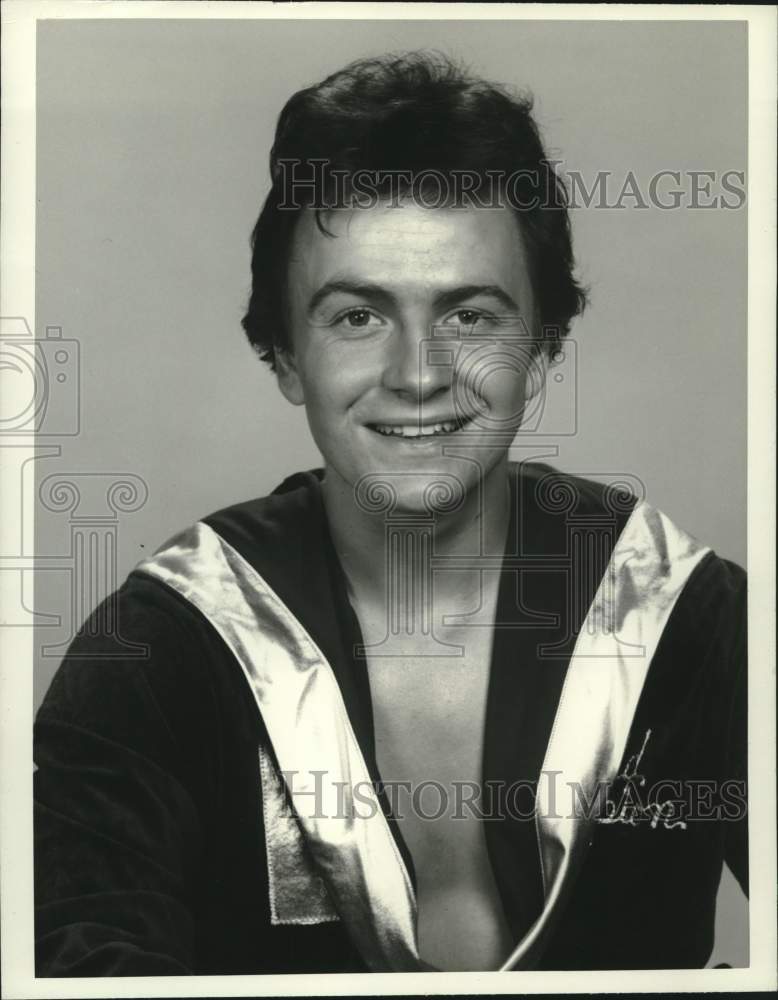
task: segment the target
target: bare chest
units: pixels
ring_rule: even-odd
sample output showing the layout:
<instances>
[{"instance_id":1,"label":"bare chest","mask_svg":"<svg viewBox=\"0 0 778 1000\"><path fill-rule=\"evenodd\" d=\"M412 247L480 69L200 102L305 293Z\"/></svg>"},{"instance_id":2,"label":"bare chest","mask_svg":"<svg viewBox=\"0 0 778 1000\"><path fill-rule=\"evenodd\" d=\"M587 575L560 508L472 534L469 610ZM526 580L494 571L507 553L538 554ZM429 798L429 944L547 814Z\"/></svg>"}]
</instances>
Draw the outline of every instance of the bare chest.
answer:
<instances>
[{"instance_id":1,"label":"bare chest","mask_svg":"<svg viewBox=\"0 0 778 1000\"><path fill-rule=\"evenodd\" d=\"M463 655L415 656L406 654L393 656L390 647L382 646L381 655L369 657L368 664L378 760L384 779L401 778L416 783L433 780L449 784L458 781L480 781L483 746L483 731L488 689L491 643L488 634L469 641Z\"/></svg>"},{"instance_id":2,"label":"bare chest","mask_svg":"<svg viewBox=\"0 0 778 1000\"><path fill-rule=\"evenodd\" d=\"M412 855L417 876L419 915L419 945L422 958L441 969L497 969L511 945L487 853L483 822L478 815L483 802L481 789L485 714L491 661L492 629L472 628L458 635L449 629L444 639L462 645L462 655L420 656L409 653L407 640L395 656L391 643L384 643L368 660L378 766L403 835Z\"/></svg>"}]
</instances>

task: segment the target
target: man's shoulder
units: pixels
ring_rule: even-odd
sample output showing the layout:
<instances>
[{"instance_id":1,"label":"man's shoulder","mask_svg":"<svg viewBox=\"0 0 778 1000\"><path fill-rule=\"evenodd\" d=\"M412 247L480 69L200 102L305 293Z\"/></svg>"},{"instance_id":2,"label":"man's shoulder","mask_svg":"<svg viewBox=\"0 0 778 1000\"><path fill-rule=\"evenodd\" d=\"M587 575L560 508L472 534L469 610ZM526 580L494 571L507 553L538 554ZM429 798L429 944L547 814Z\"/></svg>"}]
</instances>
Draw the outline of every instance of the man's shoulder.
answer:
<instances>
[{"instance_id":1,"label":"man's shoulder","mask_svg":"<svg viewBox=\"0 0 778 1000\"><path fill-rule=\"evenodd\" d=\"M320 486L324 470L313 469L294 473L287 477L271 493L225 506L202 518L203 522L215 528L225 527L233 531L242 528L255 532L264 530L270 533L276 532L309 514L320 506Z\"/></svg>"},{"instance_id":2,"label":"man's shoulder","mask_svg":"<svg viewBox=\"0 0 778 1000\"><path fill-rule=\"evenodd\" d=\"M297 535L306 533L321 512L320 485L323 474L322 469L314 469L289 475L272 492L230 504L200 517L198 521L184 526L156 548L155 555L174 545L197 524L205 524L232 544L260 542L273 547L281 540L286 544ZM140 567L149 560L142 560Z\"/></svg>"},{"instance_id":3,"label":"man's shoulder","mask_svg":"<svg viewBox=\"0 0 778 1000\"><path fill-rule=\"evenodd\" d=\"M512 473L516 476L524 495L532 498L536 506L550 515L570 515L573 519L586 515L619 516L625 523L631 514L641 508L651 511L661 518L667 528L696 541L700 548L706 548L706 573L715 577L723 586L738 588L745 578L745 570L736 562L718 555L704 538L697 540L689 528L667 512L653 505L637 479L631 476L612 476L597 480L582 475L566 472L542 462L511 464Z\"/></svg>"},{"instance_id":4,"label":"man's shoulder","mask_svg":"<svg viewBox=\"0 0 778 1000\"><path fill-rule=\"evenodd\" d=\"M154 555L137 564L129 573L124 583L91 611L71 643L41 709L42 717L54 716L91 729L109 719L140 717L140 703L145 703L148 715L154 702L177 703L183 695L189 707L210 697L216 675L222 673L227 651L213 627L191 602L148 570L160 553L173 551L192 528L191 524L164 542ZM290 476L272 494L228 506L200 520L232 544L250 561L261 562L273 579L303 565L306 546L309 542L317 499L319 474L315 471ZM105 699L117 701L116 712L110 711Z\"/></svg>"},{"instance_id":5,"label":"man's shoulder","mask_svg":"<svg viewBox=\"0 0 778 1000\"><path fill-rule=\"evenodd\" d=\"M510 469L517 482L526 507L532 507L551 517L567 517L601 516L624 521L641 498L631 477L621 476L612 476L597 480L584 475L565 472L545 462L533 462L511 463Z\"/></svg>"},{"instance_id":6,"label":"man's shoulder","mask_svg":"<svg viewBox=\"0 0 778 1000\"><path fill-rule=\"evenodd\" d=\"M168 590L153 569L161 559L179 552L179 563L184 570L185 563L195 555L197 549L214 533L272 583L279 574L284 575L292 568L298 568L312 557L314 550L321 549L327 537L320 486L323 474L320 468L292 474L270 493L224 506L181 528L158 546L152 555L141 560L130 572L125 585L118 593L119 598L136 599L139 594L152 593ZM162 597L162 602L170 610L170 601Z\"/></svg>"},{"instance_id":7,"label":"man's shoulder","mask_svg":"<svg viewBox=\"0 0 778 1000\"><path fill-rule=\"evenodd\" d=\"M745 630L747 591L747 575L745 569L735 561L722 556L704 539L699 539L682 524L644 498L626 476L603 481L564 472L544 463L524 463L515 469L525 501L525 508L532 511L542 525L556 524L555 533L547 532L548 537L562 536L562 525L568 546L570 532L611 532L614 547L618 538L622 552L644 544L655 548L657 571L671 574L677 564L691 556L694 565L678 598L675 621L688 617L688 629L698 635L714 635L723 627L740 632Z\"/></svg>"}]
</instances>

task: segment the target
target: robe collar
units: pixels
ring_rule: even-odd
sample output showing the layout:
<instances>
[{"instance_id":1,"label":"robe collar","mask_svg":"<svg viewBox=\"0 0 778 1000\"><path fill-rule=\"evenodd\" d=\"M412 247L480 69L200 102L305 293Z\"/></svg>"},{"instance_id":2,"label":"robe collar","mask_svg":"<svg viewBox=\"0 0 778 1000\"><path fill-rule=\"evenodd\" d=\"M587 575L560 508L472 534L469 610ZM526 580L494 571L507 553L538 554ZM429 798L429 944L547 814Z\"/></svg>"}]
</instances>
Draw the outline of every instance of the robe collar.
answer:
<instances>
[{"instance_id":1,"label":"robe collar","mask_svg":"<svg viewBox=\"0 0 778 1000\"><path fill-rule=\"evenodd\" d=\"M377 781L366 677L359 678L344 637L344 581L334 560L316 472L289 479L271 497L221 511L178 536L138 568L195 604L216 627L240 664L266 726L281 771L326 767L328 781ZM646 503L625 507L601 578L592 580L593 597L583 601L579 630L561 640L552 628L538 652L567 664L542 769L576 782L586 795L598 781L615 777L651 658L673 607L690 574L707 551ZM383 802L369 822L337 818L331 822L311 814L310 788L288 789L307 846L339 916L345 922L369 968L403 970L423 969L416 944L416 904L408 854ZM535 963L583 858L589 838L586 818L556 814L547 788L540 786L536 821L544 895L543 909L518 943L504 968L527 967ZM499 608L505 606L506 569L518 568L534 557L564 574L565 558L570 562L570 510L556 524L558 552L543 535L549 517L538 519L534 553L521 550L520 535L538 511L538 470L520 480L515 531L504 564ZM491 735L488 731L484 758L489 759ZM304 892L293 903L305 906ZM303 914L288 922L307 922Z\"/></svg>"}]
</instances>

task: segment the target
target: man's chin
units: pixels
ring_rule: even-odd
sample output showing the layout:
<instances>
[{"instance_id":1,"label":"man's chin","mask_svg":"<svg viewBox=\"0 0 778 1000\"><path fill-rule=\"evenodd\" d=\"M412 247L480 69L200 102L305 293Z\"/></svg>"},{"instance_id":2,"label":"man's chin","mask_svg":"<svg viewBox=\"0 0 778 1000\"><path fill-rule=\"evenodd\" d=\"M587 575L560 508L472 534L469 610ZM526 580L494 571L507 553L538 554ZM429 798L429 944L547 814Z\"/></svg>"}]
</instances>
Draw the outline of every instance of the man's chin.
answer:
<instances>
[{"instance_id":1,"label":"man's chin","mask_svg":"<svg viewBox=\"0 0 778 1000\"><path fill-rule=\"evenodd\" d=\"M354 484L354 495L357 506L367 512L391 515L415 515L425 517L454 513L463 506L474 484L472 475L463 475L461 469L443 467L429 470L407 469L377 470L361 476Z\"/></svg>"},{"instance_id":2,"label":"man's chin","mask_svg":"<svg viewBox=\"0 0 778 1000\"><path fill-rule=\"evenodd\" d=\"M468 455L429 455L423 463L414 455L411 461L378 462L375 456L364 455L362 462L335 465L327 463L326 472L331 500L348 505L351 500L356 509L368 513L389 516L441 516L454 513L465 508L469 499L480 496L485 480L494 473L506 456L502 449L485 450Z\"/></svg>"}]
</instances>

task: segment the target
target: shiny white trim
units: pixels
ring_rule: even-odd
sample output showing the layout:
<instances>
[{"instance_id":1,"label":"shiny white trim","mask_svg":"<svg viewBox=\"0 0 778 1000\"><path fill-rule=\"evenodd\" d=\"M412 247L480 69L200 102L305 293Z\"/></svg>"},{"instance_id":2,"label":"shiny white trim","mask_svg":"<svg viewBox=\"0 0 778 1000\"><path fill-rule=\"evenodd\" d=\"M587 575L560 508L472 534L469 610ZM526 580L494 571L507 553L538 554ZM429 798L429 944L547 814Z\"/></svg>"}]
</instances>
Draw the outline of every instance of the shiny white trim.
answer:
<instances>
[{"instance_id":1,"label":"shiny white trim","mask_svg":"<svg viewBox=\"0 0 778 1000\"><path fill-rule=\"evenodd\" d=\"M416 902L412 885L372 785L366 764L352 729L332 668L306 631L260 575L234 548L206 524L197 522L137 569L159 580L197 607L222 637L241 666L266 727L309 850L339 914L367 965L374 970L411 971L420 969L416 939ZM348 794L357 786L361 792L359 804ZM315 789L316 774L321 774L319 789Z\"/></svg>"},{"instance_id":2,"label":"shiny white trim","mask_svg":"<svg viewBox=\"0 0 778 1000\"><path fill-rule=\"evenodd\" d=\"M258 573L212 529L200 522L137 568L163 582L200 609L224 639L241 666L268 731L308 847L339 914L368 966L377 971L410 971L428 968L419 960L416 936L416 903L410 879L374 792L369 815L352 801L354 812L336 808L344 789L372 790L367 768L353 732L332 669L309 635ZM537 799L537 831L545 897L543 912L501 968L531 967L536 961L590 841L590 820L552 809L553 788L574 781L589 798L599 782L616 777L648 669L676 601L695 568L709 551L674 525L666 516L642 501L636 505L621 534L582 626L571 658L543 764ZM298 902L289 901L297 922L315 922L316 905L302 912ZM313 768L324 776L317 796ZM315 802L323 806L323 815L315 813ZM297 862L305 865L301 844Z\"/></svg>"},{"instance_id":3,"label":"shiny white trim","mask_svg":"<svg viewBox=\"0 0 778 1000\"><path fill-rule=\"evenodd\" d=\"M624 755L630 728L648 670L671 613L692 572L710 550L673 524L665 515L644 502L638 502L619 536L605 574L581 628L567 671L538 785L536 821L545 896L543 912L501 968L505 970L532 964L547 935L590 841L590 822L584 817L574 815L569 802L556 802L556 790L575 781L589 799L600 782L614 779Z\"/></svg>"},{"instance_id":4,"label":"shiny white trim","mask_svg":"<svg viewBox=\"0 0 778 1000\"><path fill-rule=\"evenodd\" d=\"M332 903L325 884L314 868L305 851L302 831L287 801L282 780L264 747L260 745L258 755L262 794L263 826L265 838L269 904L272 925L309 925L338 921L339 917Z\"/></svg>"}]
</instances>

